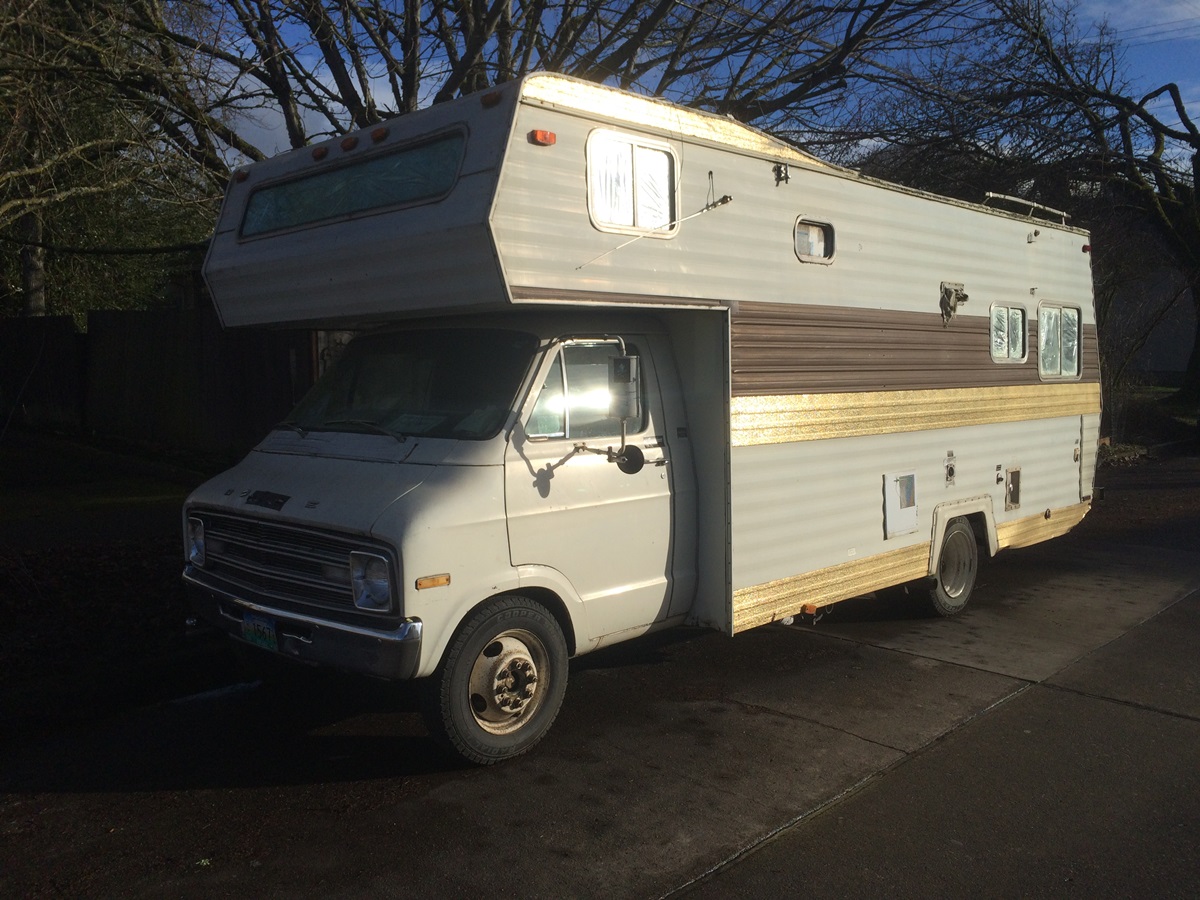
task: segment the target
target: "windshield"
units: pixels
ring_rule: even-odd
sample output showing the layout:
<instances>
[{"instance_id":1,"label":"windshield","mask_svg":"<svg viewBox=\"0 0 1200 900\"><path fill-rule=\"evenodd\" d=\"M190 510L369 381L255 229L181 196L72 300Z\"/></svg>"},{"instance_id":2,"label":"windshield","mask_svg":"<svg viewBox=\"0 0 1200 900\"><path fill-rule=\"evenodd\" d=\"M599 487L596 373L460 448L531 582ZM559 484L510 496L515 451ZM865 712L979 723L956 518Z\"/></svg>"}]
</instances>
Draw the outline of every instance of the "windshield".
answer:
<instances>
[{"instance_id":1,"label":"windshield","mask_svg":"<svg viewBox=\"0 0 1200 900\"><path fill-rule=\"evenodd\" d=\"M379 333L356 338L333 367L300 402L283 426L306 431L345 431L389 434L399 439L410 436L481 440L494 436L504 424L538 342L532 334L499 329L453 329L449 328Z\"/></svg>"}]
</instances>

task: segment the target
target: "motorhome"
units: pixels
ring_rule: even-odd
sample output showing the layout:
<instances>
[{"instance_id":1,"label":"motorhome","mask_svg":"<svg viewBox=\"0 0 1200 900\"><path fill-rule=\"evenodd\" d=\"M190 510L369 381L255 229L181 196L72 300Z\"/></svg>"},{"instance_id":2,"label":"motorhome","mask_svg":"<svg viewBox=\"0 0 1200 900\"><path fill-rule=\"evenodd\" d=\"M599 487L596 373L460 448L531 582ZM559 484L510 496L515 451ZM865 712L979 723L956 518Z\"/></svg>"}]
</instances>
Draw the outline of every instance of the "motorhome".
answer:
<instances>
[{"instance_id":1,"label":"motorhome","mask_svg":"<svg viewBox=\"0 0 1200 900\"><path fill-rule=\"evenodd\" d=\"M391 679L423 679L431 732L468 761L487 764L528 751L549 729L563 700L569 658L683 622L734 634L898 585L921 593L933 614L955 615L970 598L980 557L1063 535L1086 515L1091 498L1102 399L1087 234L1044 209L968 204L864 177L729 119L559 75L538 74L243 168L231 179L204 271L223 325L352 330L358 336L292 412L239 464L195 490L184 507L185 580L197 611L238 639L295 659Z\"/></svg>"}]
</instances>

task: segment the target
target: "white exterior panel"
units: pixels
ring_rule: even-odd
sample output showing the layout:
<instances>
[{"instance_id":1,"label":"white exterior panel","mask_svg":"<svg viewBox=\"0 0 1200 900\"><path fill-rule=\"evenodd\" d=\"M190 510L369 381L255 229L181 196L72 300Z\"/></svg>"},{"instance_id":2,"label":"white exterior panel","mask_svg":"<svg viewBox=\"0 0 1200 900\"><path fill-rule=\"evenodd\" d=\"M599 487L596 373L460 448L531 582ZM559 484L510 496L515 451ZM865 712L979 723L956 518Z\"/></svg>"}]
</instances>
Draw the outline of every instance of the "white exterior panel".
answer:
<instances>
[{"instance_id":1,"label":"white exterior panel","mask_svg":"<svg viewBox=\"0 0 1200 900\"><path fill-rule=\"evenodd\" d=\"M440 313L501 306L509 299L487 223L516 99L511 91L500 102L486 107L477 96L442 105L346 136L357 145L345 151L342 137L290 152L240 171L229 185L203 272L225 326L320 324L346 326L387 320L406 315ZM242 237L239 230L254 190L326 172L446 133L462 133L467 137L457 178L446 196L320 221L276 233Z\"/></svg>"},{"instance_id":2,"label":"white exterior panel","mask_svg":"<svg viewBox=\"0 0 1200 900\"><path fill-rule=\"evenodd\" d=\"M491 221L509 284L519 297L522 285L568 298L576 291L643 297L646 302L710 301L726 304L752 300L937 312L940 281L963 282L971 299L959 314L986 316L991 301L1035 305L1042 298L1083 304L1085 323L1091 323L1089 257L1081 250L1087 239L1083 232L885 184L842 169L791 162L788 182L776 183L774 167L791 149L780 143L772 154L759 142L751 152L735 146L716 146L626 124L626 133L659 139L673 149L679 167L678 230L671 236L632 236L600 230L588 217L585 148L590 132L617 128L600 112L604 89L591 87L602 95L587 109L551 108L529 98L519 108ZM832 266L800 262L791 248L797 216L833 225L837 251ZM534 128L555 132L554 146L534 146L525 135ZM733 201L689 219L724 194ZM537 94L536 77L525 94Z\"/></svg>"},{"instance_id":3,"label":"white exterior panel","mask_svg":"<svg viewBox=\"0 0 1200 900\"><path fill-rule=\"evenodd\" d=\"M985 498L996 526L1075 506L1080 503L1078 449L1080 418L1073 417L734 448L732 457L733 589L738 590L887 553L904 547L928 546L933 536L935 508L963 498ZM916 472L917 532L888 539L885 534L882 475L906 469ZM1005 510L1005 484L996 477L1015 467L1023 472L1020 509ZM954 484L946 483L946 458L953 451L955 463Z\"/></svg>"}]
</instances>

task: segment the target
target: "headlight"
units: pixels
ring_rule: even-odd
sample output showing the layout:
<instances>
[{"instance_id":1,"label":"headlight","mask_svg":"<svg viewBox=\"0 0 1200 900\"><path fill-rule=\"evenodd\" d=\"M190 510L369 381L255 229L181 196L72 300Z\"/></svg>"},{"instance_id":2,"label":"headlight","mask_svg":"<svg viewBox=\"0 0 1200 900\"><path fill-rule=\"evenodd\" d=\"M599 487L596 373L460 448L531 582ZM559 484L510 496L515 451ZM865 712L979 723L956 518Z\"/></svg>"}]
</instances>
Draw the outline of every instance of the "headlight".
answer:
<instances>
[{"instance_id":1,"label":"headlight","mask_svg":"<svg viewBox=\"0 0 1200 900\"><path fill-rule=\"evenodd\" d=\"M204 567L206 556L206 546L204 524L198 517L188 517L186 532L186 553L188 562L198 567Z\"/></svg>"},{"instance_id":2,"label":"headlight","mask_svg":"<svg viewBox=\"0 0 1200 900\"><path fill-rule=\"evenodd\" d=\"M355 551L350 554L350 570L354 604L357 608L370 611L384 611L392 608L392 591L389 562L385 557L367 552Z\"/></svg>"}]
</instances>

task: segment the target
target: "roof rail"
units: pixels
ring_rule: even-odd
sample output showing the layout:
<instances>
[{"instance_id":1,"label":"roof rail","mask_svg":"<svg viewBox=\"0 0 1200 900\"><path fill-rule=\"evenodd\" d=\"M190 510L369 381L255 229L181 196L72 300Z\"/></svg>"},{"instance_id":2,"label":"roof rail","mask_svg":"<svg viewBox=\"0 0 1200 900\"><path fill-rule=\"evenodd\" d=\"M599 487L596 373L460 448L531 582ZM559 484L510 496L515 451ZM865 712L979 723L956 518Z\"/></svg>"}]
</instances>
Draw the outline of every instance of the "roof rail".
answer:
<instances>
[{"instance_id":1,"label":"roof rail","mask_svg":"<svg viewBox=\"0 0 1200 900\"><path fill-rule=\"evenodd\" d=\"M987 205L990 200L1001 200L1015 205L1028 207L1028 216L1033 219L1035 211L1041 211L1061 218L1061 224L1066 225L1070 216L1067 212L1055 209L1033 201L1018 197L990 192L986 192L983 204Z\"/></svg>"}]
</instances>

